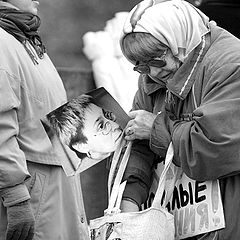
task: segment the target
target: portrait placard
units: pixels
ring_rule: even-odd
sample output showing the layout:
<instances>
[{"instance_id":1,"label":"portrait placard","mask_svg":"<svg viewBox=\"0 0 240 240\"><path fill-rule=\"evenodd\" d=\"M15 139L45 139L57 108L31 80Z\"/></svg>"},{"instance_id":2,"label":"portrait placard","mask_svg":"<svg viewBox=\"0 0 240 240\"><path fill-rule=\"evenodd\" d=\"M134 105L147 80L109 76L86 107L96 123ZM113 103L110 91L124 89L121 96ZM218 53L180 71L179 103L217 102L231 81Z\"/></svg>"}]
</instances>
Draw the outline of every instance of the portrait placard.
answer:
<instances>
[{"instance_id":1,"label":"portrait placard","mask_svg":"<svg viewBox=\"0 0 240 240\"><path fill-rule=\"evenodd\" d=\"M57 155L61 161L62 166L67 176L71 176L86 170L94 165L107 158L115 150L116 146L123 137L123 130L130 119L126 113L118 103L105 88L101 87L76 97L54 110L47 114L45 118L41 120L47 134ZM92 141L90 145L90 136ZM97 150L95 152L95 146Z\"/></svg>"}]
</instances>

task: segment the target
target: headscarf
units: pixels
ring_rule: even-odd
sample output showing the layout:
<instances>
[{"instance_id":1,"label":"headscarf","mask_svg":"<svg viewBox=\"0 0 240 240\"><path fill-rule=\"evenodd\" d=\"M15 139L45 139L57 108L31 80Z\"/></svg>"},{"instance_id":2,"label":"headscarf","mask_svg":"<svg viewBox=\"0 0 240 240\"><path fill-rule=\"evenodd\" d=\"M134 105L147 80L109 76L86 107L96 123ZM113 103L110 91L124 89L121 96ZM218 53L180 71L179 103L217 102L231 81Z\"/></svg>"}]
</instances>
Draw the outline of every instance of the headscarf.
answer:
<instances>
[{"instance_id":1,"label":"headscarf","mask_svg":"<svg viewBox=\"0 0 240 240\"><path fill-rule=\"evenodd\" d=\"M182 0L160 1L162 0L144 0L137 5L130 11L123 28L123 34L120 40L120 45L122 44L122 40L126 34L133 32L144 32L152 34L158 40L170 48L174 56L183 62L190 52L200 44L203 36L209 32L209 18L199 10L189 3Z\"/></svg>"}]
</instances>

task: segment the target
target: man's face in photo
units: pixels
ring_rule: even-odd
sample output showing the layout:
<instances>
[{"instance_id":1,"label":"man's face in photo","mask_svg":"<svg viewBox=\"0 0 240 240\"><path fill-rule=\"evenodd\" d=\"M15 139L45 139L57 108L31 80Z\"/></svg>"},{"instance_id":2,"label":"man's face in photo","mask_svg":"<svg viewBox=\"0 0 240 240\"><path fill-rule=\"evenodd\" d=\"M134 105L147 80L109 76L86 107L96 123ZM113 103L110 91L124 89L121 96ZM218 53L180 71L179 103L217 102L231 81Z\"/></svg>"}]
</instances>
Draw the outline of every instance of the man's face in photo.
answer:
<instances>
[{"instance_id":1,"label":"man's face in photo","mask_svg":"<svg viewBox=\"0 0 240 240\"><path fill-rule=\"evenodd\" d=\"M121 140L122 130L120 126L116 122L112 121L110 115L105 113L103 109L94 104L90 104L90 106L86 109L85 116L84 124L83 133L88 139L87 143L83 144L77 144L73 146L77 151L86 153L90 151L102 153L110 153L115 151L118 145Z\"/></svg>"}]
</instances>

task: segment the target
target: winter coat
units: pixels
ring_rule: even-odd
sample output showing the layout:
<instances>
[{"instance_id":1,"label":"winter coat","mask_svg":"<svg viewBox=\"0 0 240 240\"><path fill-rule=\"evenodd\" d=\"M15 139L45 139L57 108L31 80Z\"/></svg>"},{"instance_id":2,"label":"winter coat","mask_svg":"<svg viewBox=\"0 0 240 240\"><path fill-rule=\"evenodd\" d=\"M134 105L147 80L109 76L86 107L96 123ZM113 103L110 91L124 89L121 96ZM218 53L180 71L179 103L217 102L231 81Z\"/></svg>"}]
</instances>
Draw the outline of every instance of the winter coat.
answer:
<instances>
[{"instance_id":1,"label":"winter coat","mask_svg":"<svg viewBox=\"0 0 240 240\"><path fill-rule=\"evenodd\" d=\"M54 150L41 121L44 116L51 111L67 101L66 94L62 81L46 52L41 60L32 46L28 44L29 49L36 58L38 64L34 64L23 45L11 35L0 27L0 94L1 98L0 105L0 212L0 239L5 239L5 232L7 227L6 208L17 203L30 199L32 208L36 219L36 239L57 239L72 240L87 239L88 232L80 183L80 176L67 178L61 166L62 159L67 156Z\"/></svg>"}]
</instances>

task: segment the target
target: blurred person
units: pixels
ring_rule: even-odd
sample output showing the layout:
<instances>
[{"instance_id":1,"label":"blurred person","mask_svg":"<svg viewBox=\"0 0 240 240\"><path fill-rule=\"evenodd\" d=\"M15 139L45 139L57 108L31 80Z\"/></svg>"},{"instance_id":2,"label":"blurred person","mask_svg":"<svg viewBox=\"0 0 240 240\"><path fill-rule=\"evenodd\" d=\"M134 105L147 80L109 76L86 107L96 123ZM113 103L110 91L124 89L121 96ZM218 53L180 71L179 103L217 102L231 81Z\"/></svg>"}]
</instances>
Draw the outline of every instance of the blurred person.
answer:
<instances>
[{"instance_id":1,"label":"blurred person","mask_svg":"<svg viewBox=\"0 0 240 240\"><path fill-rule=\"evenodd\" d=\"M240 41L227 31L219 27L204 14L186 1L177 0L167 1L159 1L145 0L140 3L130 12L123 29L123 35L120 42L124 56L134 65L134 70L140 72L139 87L133 103L133 110L128 114L132 118L125 127L126 140L134 140L129 164L125 174L131 178L124 193L125 198L122 202L122 211L135 211L146 200L151 181L151 177L155 161L163 161L169 143L173 142L174 152L174 163L181 168L187 176L198 181L205 181L219 179L226 227L216 231L193 237L190 239L207 239L234 240L240 238L240 205L236 204L240 197L240 147L240 107Z\"/></svg>"},{"instance_id":2,"label":"blurred person","mask_svg":"<svg viewBox=\"0 0 240 240\"><path fill-rule=\"evenodd\" d=\"M37 15L39 2L30 0L9 0L0 2L0 93L1 97L0 112L0 200L0 240L7 240L16 239L21 240L42 239L55 240L59 239L70 240L88 239L88 231L82 197L79 175L67 178L61 166L61 156L54 151L42 124L40 118L66 101L66 93L62 82L56 70L48 56L45 48L38 33L38 29L41 21Z\"/></svg>"}]
</instances>

